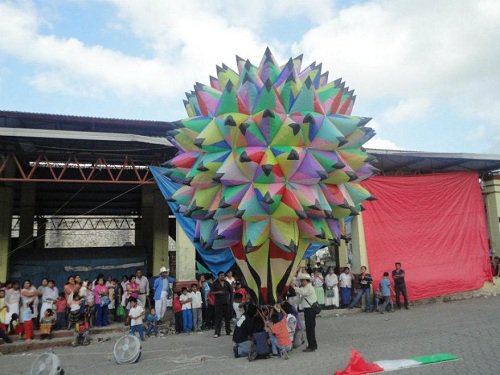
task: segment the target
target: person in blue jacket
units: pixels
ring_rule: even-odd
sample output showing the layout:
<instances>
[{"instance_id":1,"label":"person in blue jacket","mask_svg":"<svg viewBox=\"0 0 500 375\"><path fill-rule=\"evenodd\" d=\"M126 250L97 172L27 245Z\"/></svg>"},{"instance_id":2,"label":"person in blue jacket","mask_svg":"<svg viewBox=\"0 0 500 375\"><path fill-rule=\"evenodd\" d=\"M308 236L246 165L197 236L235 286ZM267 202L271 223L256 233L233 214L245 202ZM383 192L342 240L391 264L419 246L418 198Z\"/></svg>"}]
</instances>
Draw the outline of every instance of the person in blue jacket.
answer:
<instances>
[{"instance_id":1,"label":"person in blue jacket","mask_svg":"<svg viewBox=\"0 0 500 375\"><path fill-rule=\"evenodd\" d=\"M175 281L175 279L169 276L169 270L165 267L160 267L160 276L155 280L154 285L154 294L155 306L156 312L160 322L163 318L167 308L167 301L169 297L171 286Z\"/></svg>"}]
</instances>

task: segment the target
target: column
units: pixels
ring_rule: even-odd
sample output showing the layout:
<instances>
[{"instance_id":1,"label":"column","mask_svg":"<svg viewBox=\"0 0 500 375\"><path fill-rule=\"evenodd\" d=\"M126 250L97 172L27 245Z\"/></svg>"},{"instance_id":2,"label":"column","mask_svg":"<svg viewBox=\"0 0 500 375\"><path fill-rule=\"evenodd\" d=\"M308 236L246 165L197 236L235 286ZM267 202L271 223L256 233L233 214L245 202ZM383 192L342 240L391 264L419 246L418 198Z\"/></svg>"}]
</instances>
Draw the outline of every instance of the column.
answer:
<instances>
[{"instance_id":1,"label":"column","mask_svg":"<svg viewBox=\"0 0 500 375\"><path fill-rule=\"evenodd\" d=\"M13 191L12 186L0 186L0 261L0 280L4 281L7 280L8 268L8 262L10 247L11 236L12 220Z\"/></svg>"},{"instance_id":2,"label":"column","mask_svg":"<svg viewBox=\"0 0 500 375\"><path fill-rule=\"evenodd\" d=\"M182 228L178 222L176 222L176 276L178 281L188 281L195 280L196 276L196 256L195 249L191 241L187 236Z\"/></svg>"},{"instance_id":3,"label":"column","mask_svg":"<svg viewBox=\"0 0 500 375\"><path fill-rule=\"evenodd\" d=\"M36 184L32 183L21 183L20 215L19 240L18 245L27 248L33 248L34 246L33 240L35 208L36 202Z\"/></svg>"},{"instance_id":4,"label":"column","mask_svg":"<svg viewBox=\"0 0 500 375\"><path fill-rule=\"evenodd\" d=\"M352 223L352 249L353 253L352 268L354 273L358 273L361 266L366 266L368 269L368 261L366 245L364 231L364 227L363 223L362 214L360 214L353 218Z\"/></svg>"},{"instance_id":5,"label":"column","mask_svg":"<svg viewBox=\"0 0 500 375\"><path fill-rule=\"evenodd\" d=\"M153 235L154 209L153 211L154 203L154 185L142 185L142 194L141 215L139 228L136 229L136 246L144 246L147 258L148 266L148 270L156 274L159 270L153 270Z\"/></svg>"},{"instance_id":6,"label":"column","mask_svg":"<svg viewBox=\"0 0 500 375\"><path fill-rule=\"evenodd\" d=\"M37 217L37 231L35 243L35 247L38 249L42 249L45 248L46 238L45 239L46 231L46 225L47 221L48 220L43 217Z\"/></svg>"},{"instance_id":7,"label":"column","mask_svg":"<svg viewBox=\"0 0 500 375\"><path fill-rule=\"evenodd\" d=\"M168 247L169 229L169 209L167 203L159 190L155 189L153 193L153 249L152 270L153 274L157 274L162 266L169 267Z\"/></svg>"},{"instance_id":8,"label":"column","mask_svg":"<svg viewBox=\"0 0 500 375\"><path fill-rule=\"evenodd\" d=\"M500 256L500 178L496 176L493 180L485 181L484 193L484 197L486 205L488 229L490 243L490 247L495 257L496 256Z\"/></svg>"},{"instance_id":9,"label":"column","mask_svg":"<svg viewBox=\"0 0 500 375\"><path fill-rule=\"evenodd\" d=\"M346 241L345 240L341 240L340 242L339 249L339 265L338 265L341 271L344 268L342 267L350 266L348 258L347 247Z\"/></svg>"}]
</instances>

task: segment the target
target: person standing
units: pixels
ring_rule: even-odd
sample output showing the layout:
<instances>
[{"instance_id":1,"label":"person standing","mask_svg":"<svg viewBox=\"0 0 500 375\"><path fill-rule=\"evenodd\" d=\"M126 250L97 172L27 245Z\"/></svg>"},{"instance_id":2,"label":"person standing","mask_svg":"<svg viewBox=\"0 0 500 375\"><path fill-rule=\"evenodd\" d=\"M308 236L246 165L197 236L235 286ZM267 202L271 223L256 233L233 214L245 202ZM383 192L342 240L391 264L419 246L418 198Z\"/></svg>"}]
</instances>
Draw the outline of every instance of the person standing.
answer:
<instances>
[{"instance_id":1,"label":"person standing","mask_svg":"<svg viewBox=\"0 0 500 375\"><path fill-rule=\"evenodd\" d=\"M341 303L342 307L346 307L349 306L351 299L352 277L352 273L351 275L349 267L345 267L343 273L339 276L340 291Z\"/></svg>"},{"instance_id":2,"label":"person standing","mask_svg":"<svg viewBox=\"0 0 500 375\"><path fill-rule=\"evenodd\" d=\"M191 302L192 300L190 295L186 287L183 287L181 293L182 291L180 298L180 302L182 306L182 312L183 332L186 333L191 332L193 327L193 322Z\"/></svg>"},{"instance_id":3,"label":"person standing","mask_svg":"<svg viewBox=\"0 0 500 375\"><path fill-rule=\"evenodd\" d=\"M326 305L325 304L324 282L324 278L319 268L316 268L313 274L311 279L317 298L318 303L322 306Z\"/></svg>"},{"instance_id":4,"label":"person standing","mask_svg":"<svg viewBox=\"0 0 500 375\"><path fill-rule=\"evenodd\" d=\"M128 316L129 316L131 322L130 325L130 335L134 336L137 331L142 342L145 340L144 335L143 322L144 312L144 308L137 303L137 299L134 297L130 297L129 301L131 306Z\"/></svg>"},{"instance_id":5,"label":"person standing","mask_svg":"<svg viewBox=\"0 0 500 375\"><path fill-rule=\"evenodd\" d=\"M202 298L202 329L205 329L207 327L208 315L207 317L208 303L208 294L210 291L210 286L206 279L204 275L201 275L198 282L199 288Z\"/></svg>"},{"instance_id":6,"label":"person standing","mask_svg":"<svg viewBox=\"0 0 500 375\"><path fill-rule=\"evenodd\" d=\"M401 263L396 261L395 265L396 269L392 271L392 277L394 281L395 286L396 304L398 309L401 309L400 294L403 294L404 302L405 309L409 309L408 305L408 301L407 292L405 281L405 271L401 267Z\"/></svg>"},{"instance_id":7,"label":"person standing","mask_svg":"<svg viewBox=\"0 0 500 375\"><path fill-rule=\"evenodd\" d=\"M386 310L388 304L391 303L391 311L393 311L391 297L391 283L389 279L389 274L388 272L384 272L383 277L379 284L379 288L381 295L383 298L383 302L379 309L379 313L383 314Z\"/></svg>"},{"instance_id":8,"label":"person standing","mask_svg":"<svg viewBox=\"0 0 500 375\"><path fill-rule=\"evenodd\" d=\"M301 300L300 304L304 307L304 317L306 330L306 334L308 345L303 351L306 352L314 352L318 347L315 335L316 318L316 314L312 308L312 306L317 300L316 293L311 283L311 277L307 274L300 274L299 276L301 280L301 287L294 289Z\"/></svg>"},{"instance_id":9,"label":"person standing","mask_svg":"<svg viewBox=\"0 0 500 375\"><path fill-rule=\"evenodd\" d=\"M100 276L102 277L98 277L97 282L93 291L94 299L94 303L97 309L96 318L96 326L99 327L108 326L108 303L109 305L108 289L105 285L104 277Z\"/></svg>"},{"instance_id":10,"label":"person standing","mask_svg":"<svg viewBox=\"0 0 500 375\"><path fill-rule=\"evenodd\" d=\"M334 271L333 267L329 267L328 273L325 277L326 294L325 307L330 308L339 307L339 299L338 282L338 278Z\"/></svg>"},{"instance_id":11,"label":"person standing","mask_svg":"<svg viewBox=\"0 0 500 375\"><path fill-rule=\"evenodd\" d=\"M148 298L149 294L149 282L146 276L143 275L141 269L137 269L136 272L136 283L138 284L139 288L139 297L138 299L141 304L145 309L146 307L146 302Z\"/></svg>"},{"instance_id":12,"label":"person standing","mask_svg":"<svg viewBox=\"0 0 500 375\"><path fill-rule=\"evenodd\" d=\"M154 292L155 308L158 316L159 322L161 322L165 314L167 308L167 304L168 296L170 288L170 283L172 283L176 280L169 276L169 270L165 267L160 267L160 276L155 280L154 285Z\"/></svg>"},{"instance_id":13,"label":"person standing","mask_svg":"<svg viewBox=\"0 0 500 375\"><path fill-rule=\"evenodd\" d=\"M193 331L200 332L202 325L202 297L201 293L197 288L197 284L192 284L190 295L191 300L192 316L193 324L192 322Z\"/></svg>"},{"instance_id":14,"label":"person standing","mask_svg":"<svg viewBox=\"0 0 500 375\"><path fill-rule=\"evenodd\" d=\"M54 306L57 299L58 299L59 293L54 281L55 280L48 280L47 285L43 289L42 293L41 298L42 303L40 313L40 320L45 316L45 312L48 308L54 311Z\"/></svg>"},{"instance_id":15,"label":"person standing","mask_svg":"<svg viewBox=\"0 0 500 375\"><path fill-rule=\"evenodd\" d=\"M23 310L30 309L32 313L30 319L36 319L38 314L37 305L38 307L38 292L36 287L32 284L30 280L25 280L23 284L23 288L21 291L21 319L25 319L23 317L28 315L26 314L23 315Z\"/></svg>"},{"instance_id":16,"label":"person standing","mask_svg":"<svg viewBox=\"0 0 500 375\"><path fill-rule=\"evenodd\" d=\"M366 298L364 313L365 312L371 312L371 289L372 279L371 275L367 272L367 268L363 265L360 270L362 272L358 276L358 280L360 287L355 298L349 306L350 310L355 306L362 301L363 294Z\"/></svg>"},{"instance_id":17,"label":"person standing","mask_svg":"<svg viewBox=\"0 0 500 375\"><path fill-rule=\"evenodd\" d=\"M13 314L19 316L20 312L20 302L21 298L20 289L20 285L18 281L14 281L12 284L12 287L6 290L5 302L7 307L7 314L6 319L8 323L10 322Z\"/></svg>"},{"instance_id":18,"label":"person standing","mask_svg":"<svg viewBox=\"0 0 500 375\"><path fill-rule=\"evenodd\" d=\"M231 302L233 290L231 284L227 281L226 281L224 272L218 272L218 279L212 284L211 293L215 298L215 327L214 338L219 338L222 326L222 321L224 318L226 334L230 336L231 332L230 324L232 313L232 306Z\"/></svg>"}]
</instances>

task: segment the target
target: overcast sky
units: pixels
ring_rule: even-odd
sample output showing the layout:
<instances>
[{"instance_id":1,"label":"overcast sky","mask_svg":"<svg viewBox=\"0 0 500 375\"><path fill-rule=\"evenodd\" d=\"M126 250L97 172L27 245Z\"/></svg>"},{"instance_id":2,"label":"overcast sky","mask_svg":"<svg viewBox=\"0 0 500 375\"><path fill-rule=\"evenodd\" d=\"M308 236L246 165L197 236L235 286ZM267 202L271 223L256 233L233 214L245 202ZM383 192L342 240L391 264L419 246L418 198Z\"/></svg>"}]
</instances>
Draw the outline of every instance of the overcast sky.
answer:
<instances>
[{"instance_id":1,"label":"overcast sky","mask_svg":"<svg viewBox=\"0 0 500 375\"><path fill-rule=\"evenodd\" d=\"M358 98L352 114L373 117L371 124L378 133L369 146L381 148L451 152L500 153L500 0L447 1L433 0L344 1L310 0L181 0L92 0L0 1L0 109L91 116L156 120L175 120L185 117L182 99L196 81L208 83L208 75L215 75L215 65L223 62L236 70L235 55L246 57L257 65L267 45L283 65L290 57L304 53L304 64L316 61L330 72L330 79L342 77L356 92Z\"/></svg>"}]
</instances>

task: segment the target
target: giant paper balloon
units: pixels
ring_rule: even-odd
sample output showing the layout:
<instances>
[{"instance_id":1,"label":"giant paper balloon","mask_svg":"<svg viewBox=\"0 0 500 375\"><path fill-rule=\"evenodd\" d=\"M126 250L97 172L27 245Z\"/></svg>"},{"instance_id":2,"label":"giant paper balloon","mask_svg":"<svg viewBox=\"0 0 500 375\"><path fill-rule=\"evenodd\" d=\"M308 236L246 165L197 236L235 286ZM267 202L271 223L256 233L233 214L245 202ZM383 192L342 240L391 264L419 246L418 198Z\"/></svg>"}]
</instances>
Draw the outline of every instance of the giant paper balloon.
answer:
<instances>
[{"instance_id":1,"label":"giant paper balloon","mask_svg":"<svg viewBox=\"0 0 500 375\"><path fill-rule=\"evenodd\" d=\"M210 86L197 83L184 102L189 118L175 122L175 129L168 133L169 140L179 149L178 155L166 164L171 179L184 185L171 197L179 206L180 213L197 220L195 239L206 249L230 247L248 285L261 302L275 301L311 243L332 244L339 240L343 232L343 217L357 214L362 208L360 203L372 197L359 183L376 170L369 164L371 158L361 146L374 135L374 130L365 126L370 119L350 115L355 99L353 92L339 79L328 83L328 73L321 73L321 65L312 64L301 71L302 56L290 60L283 66L278 65L268 48L258 67L237 56L238 73L225 65L217 68L217 77L210 77Z\"/></svg>"}]
</instances>

